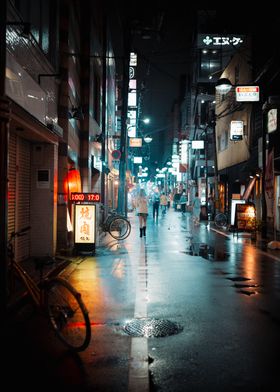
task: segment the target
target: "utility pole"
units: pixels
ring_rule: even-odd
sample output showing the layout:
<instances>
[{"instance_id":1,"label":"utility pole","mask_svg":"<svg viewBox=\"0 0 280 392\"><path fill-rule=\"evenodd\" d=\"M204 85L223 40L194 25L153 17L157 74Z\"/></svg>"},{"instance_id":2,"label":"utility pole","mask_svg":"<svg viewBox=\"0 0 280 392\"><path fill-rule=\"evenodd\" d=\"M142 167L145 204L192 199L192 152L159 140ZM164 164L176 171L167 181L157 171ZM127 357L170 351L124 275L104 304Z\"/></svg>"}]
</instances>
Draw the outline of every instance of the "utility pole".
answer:
<instances>
[{"instance_id":1,"label":"utility pole","mask_svg":"<svg viewBox=\"0 0 280 392\"><path fill-rule=\"evenodd\" d=\"M263 238L267 238L267 214L266 195L266 191L265 193L266 187L266 162L267 144L266 121L265 121L267 113L267 110L265 104L263 108L262 119L262 197L261 201L262 209L262 213L261 222L262 220L261 229L261 233Z\"/></svg>"},{"instance_id":2,"label":"utility pole","mask_svg":"<svg viewBox=\"0 0 280 392\"><path fill-rule=\"evenodd\" d=\"M218 165L217 154L216 135L216 120L212 121L213 136L213 140L214 158L214 191L215 195L214 208L214 216L220 209L219 191L218 188Z\"/></svg>"},{"instance_id":3,"label":"utility pole","mask_svg":"<svg viewBox=\"0 0 280 392\"><path fill-rule=\"evenodd\" d=\"M206 214L206 218L208 221L208 132L207 134L208 123L205 128L205 198Z\"/></svg>"},{"instance_id":4,"label":"utility pole","mask_svg":"<svg viewBox=\"0 0 280 392\"><path fill-rule=\"evenodd\" d=\"M106 105L107 93L106 89L107 85L107 19L106 8L103 14L102 41L103 39L102 46L102 102L102 106L101 115L102 119L101 123L102 129L102 134L101 157L102 164L101 181L101 200L106 209L107 203L107 195L105 187L105 179L106 181L105 172L105 168L107 168L106 151L107 136L106 131ZM104 219L105 212L103 209L103 221Z\"/></svg>"},{"instance_id":5,"label":"utility pole","mask_svg":"<svg viewBox=\"0 0 280 392\"><path fill-rule=\"evenodd\" d=\"M129 72L130 50L130 36L131 32L128 23L126 19L124 29L124 47L123 70L122 99L121 131L120 146L121 154L119 168L119 177L118 200L118 207L117 209L120 214L127 215L127 190L126 183L127 149L127 115L128 103L129 81Z\"/></svg>"},{"instance_id":6,"label":"utility pole","mask_svg":"<svg viewBox=\"0 0 280 392\"><path fill-rule=\"evenodd\" d=\"M6 29L7 7L7 1L5 0L0 4L0 202L0 279L0 310L1 314L5 313L7 308L7 226L8 204L7 195L8 197L8 151L9 129L10 112L9 101L5 96L5 85L6 63Z\"/></svg>"}]
</instances>

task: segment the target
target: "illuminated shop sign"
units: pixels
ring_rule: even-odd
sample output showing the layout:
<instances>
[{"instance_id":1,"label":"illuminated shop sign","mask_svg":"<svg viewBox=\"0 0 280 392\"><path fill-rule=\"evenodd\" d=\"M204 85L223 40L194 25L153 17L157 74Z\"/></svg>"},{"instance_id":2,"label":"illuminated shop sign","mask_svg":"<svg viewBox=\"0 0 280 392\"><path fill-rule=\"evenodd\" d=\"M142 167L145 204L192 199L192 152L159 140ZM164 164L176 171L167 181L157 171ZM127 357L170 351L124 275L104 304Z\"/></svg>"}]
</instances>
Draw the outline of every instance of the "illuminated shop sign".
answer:
<instances>
[{"instance_id":1,"label":"illuminated shop sign","mask_svg":"<svg viewBox=\"0 0 280 392\"><path fill-rule=\"evenodd\" d=\"M142 147L142 138L132 138L132 136L129 140L129 147Z\"/></svg>"},{"instance_id":2,"label":"illuminated shop sign","mask_svg":"<svg viewBox=\"0 0 280 392\"><path fill-rule=\"evenodd\" d=\"M244 128L244 124L243 121L231 121L230 126L230 140L235 141L239 141L243 139Z\"/></svg>"},{"instance_id":3,"label":"illuminated shop sign","mask_svg":"<svg viewBox=\"0 0 280 392\"><path fill-rule=\"evenodd\" d=\"M232 35L226 34L228 35L212 34L199 34L198 36L198 40L197 44L199 48L205 48L205 47L209 48L230 47L239 47L244 41L244 35Z\"/></svg>"},{"instance_id":4,"label":"illuminated shop sign","mask_svg":"<svg viewBox=\"0 0 280 392\"><path fill-rule=\"evenodd\" d=\"M192 143L192 149L204 149L204 141L202 140L193 140Z\"/></svg>"},{"instance_id":5,"label":"illuminated shop sign","mask_svg":"<svg viewBox=\"0 0 280 392\"><path fill-rule=\"evenodd\" d=\"M277 130L277 110L276 108L274 109L270 109L268 112L267 117L268 115L267 122L267 127L268 133L272 132L276 130Z\"/></svg>"},{"instance_id":6,"label":"illuminated shop sign","mask_svg":"<svg viewBox=\"0 0 280 392\"><path fill-rule=\"evenodd\" d=\"M236 206L235 221L235 226L238 230L243 231L252 231L256 230L256 213L255 206L252 204L237 204Z\"/></svg>"},{"instance_id":7,"label":"illuminated shop sign","mask_svg":"<svg viewBox=\"0 0 280 392\"><path fill-rule=\"evenodd\" d=\"M75 204L75 244L95 244L95 233L96 211L96 206L88 204Z\"/></svg>"},{"instance_id":8,"label":"illuminated shop sign","mask_svg":"<svg viewBox=\"0 0 280 392\"><path fill-rule=\"evenodd\" d=\"M259 86L237 86L235 92L236 90L236 101L241 102L258 102L260 98L260 93Z\"/></svg>"},{"instance_id":9,"label":"illuminated shop sign","mask_svg":"<svg viewBox=\"0 0 280 392\"><path fill-rule=\"evenodd\" d=\"M101 197L100 193L79 193L75 192L77 193L71 193L70 200L74 202L99 202L101 201Z\"/></svg>"},{"instance_id":10,"label":"illuminated shop sign","mask_svg":"<svg viewBox=\"0 0 280 392\"><path fill-rule=\"evenodd\" d=\"M137 164L142 164L142 157L134 157L133 160L134 163Z\"/></svg>"}]
</instances>

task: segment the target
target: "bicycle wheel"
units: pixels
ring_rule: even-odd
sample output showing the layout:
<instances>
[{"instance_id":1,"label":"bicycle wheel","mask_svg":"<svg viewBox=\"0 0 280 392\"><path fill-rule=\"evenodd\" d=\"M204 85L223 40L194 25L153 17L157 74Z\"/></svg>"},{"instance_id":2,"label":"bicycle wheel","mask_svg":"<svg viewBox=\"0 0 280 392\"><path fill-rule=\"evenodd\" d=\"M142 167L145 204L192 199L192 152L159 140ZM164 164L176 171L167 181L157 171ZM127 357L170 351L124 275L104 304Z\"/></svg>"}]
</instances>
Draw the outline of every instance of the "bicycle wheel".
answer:
<instances>
[{"instance_id":1,"label":"bicycle wheel","mask_svg":"<svg viewBox=\"0 0 280 392\"><path fill-rule=\"evenodd\" d=\"M110 222L109 227L109 232L112 237L119 240L122 240L128 237L131 231L131 227L130 223L126 218L118 216L119 217L114 217L114 219Z\"/></svg>"},{"instance_id":2,"label":"bicycle wheel","mask_svg":"<svg viewBox=\"0 0 280 392\"><path fill-rule=\"evenodd\" d=\"M80 294L66 281L60 278L55 278L50 280L45 289L46 301L46 310L51 323L58 338L63 342L71 349L75 351L84 351L89 344L91 337L91 327L88 312L83 302Z\"/></svg>"},{"instance_id":3,"label":"bicycle wheel","mask_svg":"<svg viewBox=\"0 0 280 392\"><path fill-rule=\"evenodd\" d=\"M215 216L214 221L215 225L219 228L225 228L227 225L227 216L223 213L219 213Z\"/></svg>"}]
</instances>

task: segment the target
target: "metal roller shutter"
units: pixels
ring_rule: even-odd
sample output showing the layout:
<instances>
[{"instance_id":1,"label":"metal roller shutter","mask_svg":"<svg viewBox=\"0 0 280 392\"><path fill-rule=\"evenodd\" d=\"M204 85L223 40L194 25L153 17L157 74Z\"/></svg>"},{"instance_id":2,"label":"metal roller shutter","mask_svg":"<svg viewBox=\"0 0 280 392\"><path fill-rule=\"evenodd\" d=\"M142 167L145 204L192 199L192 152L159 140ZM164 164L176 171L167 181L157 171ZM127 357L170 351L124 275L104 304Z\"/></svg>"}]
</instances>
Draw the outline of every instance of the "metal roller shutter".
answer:
<instances>
[{"instance_id":1,"label":"metal roller shutter","mask_svg":"<svg viewBox=\"0 0 280 392\"><path fill-rule=\"evenodd\" d=\"M30 189L31 185L30 180L31 174L30 170L31 164L30 166L31 147L29 142L21 138L17 138L17 161L16 168L17 174L16 193L17 197L16 208L16 228L19 229L26 227L30 225ZM18 237L16 245L16 254L17 260L20 260L28 258L30 254L30 233L28 232L24 236Z\"/></svg>"},{"instance_id":2,"label":"metal roller shutter","mask_svg":"<svg viewBox=\"0 0 280 392\"><path fill-rule=\"evenodd\" d=\"M16 135L11 132L9 139L9 143L8 176L8 237L15 229L15 217L16 195Z\"/></svg>"}]
</instances>

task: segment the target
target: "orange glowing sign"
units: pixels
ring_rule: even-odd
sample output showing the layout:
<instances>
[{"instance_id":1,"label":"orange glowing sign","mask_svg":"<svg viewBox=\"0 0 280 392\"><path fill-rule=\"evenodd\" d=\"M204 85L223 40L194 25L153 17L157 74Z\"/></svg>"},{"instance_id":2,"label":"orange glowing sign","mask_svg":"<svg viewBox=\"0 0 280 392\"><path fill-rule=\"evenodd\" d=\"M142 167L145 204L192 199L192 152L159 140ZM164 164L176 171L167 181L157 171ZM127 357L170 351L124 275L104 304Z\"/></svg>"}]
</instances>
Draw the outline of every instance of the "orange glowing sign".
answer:
<instances>
[{"instance_id":1,"label":"orange glowing sign","mask_svg":"<svg viewBox=\"0 0 280 392\"><path fill-rule=\"evenodd\" d=\"M256 213L255 206L252 204L237 204L236 207L235 225L238 230L248 231L252 231L256 229Z\"/></svg>"},{"instance_id":2,"label":"orange glowing sign","mask_svg":"<svg viewBox=\"0 0 280 392\"><path fill-rule=\"evenodd\" d=\"M74 192L76 193L71 193L70 198L71 201L76 202L99 202L101 201L101 197L100 193L88 193Z\"/></svg>"},{"instance_id":3,"label":"orange glowing sign","mask_svg":"<svg viewBox=\"0 0 280 392\"><path fill-rule=\"evenodd\" d=\"M75 207L75 244L95 244L95 233L96 211L96 205L78 204Z\"/></svg>"}]
</instances>

